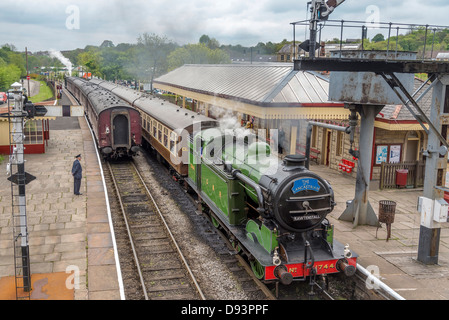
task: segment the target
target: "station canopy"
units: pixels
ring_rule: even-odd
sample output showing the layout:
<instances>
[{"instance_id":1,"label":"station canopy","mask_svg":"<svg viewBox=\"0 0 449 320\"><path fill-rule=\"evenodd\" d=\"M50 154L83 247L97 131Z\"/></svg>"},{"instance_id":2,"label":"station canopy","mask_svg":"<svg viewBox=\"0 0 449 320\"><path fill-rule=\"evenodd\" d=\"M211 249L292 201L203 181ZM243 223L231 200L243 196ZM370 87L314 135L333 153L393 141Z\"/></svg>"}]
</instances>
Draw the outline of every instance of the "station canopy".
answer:
<instances>
[{"instance_id":1,"label":"station canopy","mask_svg":"<svg viewBox=\"0 0 449 320\"><path fill-rule=\"evenodd\" d=\"M232 65L228 64L217 65L191 64L180 67L154 80L156 88L160 84L186 90L229 99L242 101L256 105L275 104L293 104L328 103L329 80L320 74L312 72L293 70L293 64L283 63L279 64Z\"/></svg>"}]
</instances>

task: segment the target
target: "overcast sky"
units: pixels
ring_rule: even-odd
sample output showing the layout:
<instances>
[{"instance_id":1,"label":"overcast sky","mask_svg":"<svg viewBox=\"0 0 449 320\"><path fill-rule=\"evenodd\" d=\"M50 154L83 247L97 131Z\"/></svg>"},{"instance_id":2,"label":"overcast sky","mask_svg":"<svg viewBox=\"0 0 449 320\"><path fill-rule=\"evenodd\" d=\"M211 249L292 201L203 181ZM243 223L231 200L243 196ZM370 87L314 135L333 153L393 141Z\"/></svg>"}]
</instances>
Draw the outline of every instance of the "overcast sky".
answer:
<instances>
[{"instance_id":1,"label":"overcast sky","mask_svg":"<svg viewBox=\"0 0 449 320\"><path fill-rule=\"evenodd\" d=\"M206 34L216 39L222 44L240 44L246 46L254 46L259 42L280 42L284 39L292 40L293 36L291 22L305 20L307 15L307 0L228 0L224 1L202 0L41 0L1 0L0 17L0 45L6 43L14 44L19 51L24 51L26 46L32 52L50 50L68 50L83 48L87 45L99 45L105 40L111 40L116 45L120 43L136 43L138 35L145 33L156 33L180 44L197 43L201 35ZM335 10L330 19L366 21L395 22L420 24L449 25L449 0L347 0ZM339 30L335 28L324 28L323 38L339 37ZM296 38L301 41L305 40L305 27L297 27ZM368 38L372 37L381 30L369 30ZM356 34L345 34L345 37L358 37L358 30Z\"/></svg>"}]
</instances>

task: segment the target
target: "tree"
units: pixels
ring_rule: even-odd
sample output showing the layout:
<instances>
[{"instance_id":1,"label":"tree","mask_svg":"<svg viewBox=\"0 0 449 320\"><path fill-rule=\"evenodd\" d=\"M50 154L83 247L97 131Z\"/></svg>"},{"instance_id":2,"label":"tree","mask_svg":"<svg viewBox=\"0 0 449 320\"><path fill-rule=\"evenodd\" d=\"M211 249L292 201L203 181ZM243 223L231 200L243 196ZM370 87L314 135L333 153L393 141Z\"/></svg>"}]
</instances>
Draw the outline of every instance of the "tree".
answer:
<instances>
[{"instance_id":1,"label":"tree","mask_svg":"<svg viewBox=\"0 0 449 320\"><path fill-rule=\"evenodd\" d=\"M10 65L6 65L0 66L0 91L7 91L13 83L19 81L21 75L21 71L20 68L13 64L8 64Z\"/></svg>"},{"instance_id":2,"label":"tree","mask_svg":"<svg viewBox=\"0 0 449 320\"><path fill-rule=\"evenodd\" d=\"M167 70L167 56L179 46L170 40L165 36L159 36L153 33L151 34L145 33L138 37L139 56L136 58L141 61L140 69L146 77L152 84L154 77L164 74Z\"/></svg>"},{"instance_id":3,"label":"tree","mask_svg":"<svg viewBox=\"0 0 449 320\"><path fill-rule=\"evenodd\" d=\"M372 39L372 41L377 43L378 42L385 41L385 38L383 34L379 33L380 34L376 34Z\"/></svg>"},{"instance_id":4,"label":"tree","mask_svg":"<svg viewBox=\"0 0 449 320\"><path fill-rule=\"evenodd\" d=\"M101 43L100 48L111 48L115 47L112 41L110 40L104 40L102 44Z\"/></svg>"},{"instance_id":5,"label":"tree","mask_svg":"<svg viewBox=\"0 0 449 320\"><path fill-rule=\"evenodd\" d=\"M86 67L89 72L98 76L102 76L101 71L101 66L102 60L100 52L96 50L90 50L79 54L78 59L80 64Z\"/></svg>"},{"instance_id":6,"label":"tree","mask_svg":"<svg viewBox=\"0 0 449 320\"><path fill-rule=\"evenodd\" d=\"M199 40L199 43L202 44L206 45L208 48L214 50L214 49L218 49L220 46L220 44L218 40L214 38L211 38L207 35L202 35Z\"/></svg>"},{"instance_id":7,"label":"tree","mask_svg":"<svg viewBox=\"0 0 449 320\"><path fill-rule=\"evenodd\" d=\"M220 49L211 49L207 47L203 42L198 44L189 44L175 50L168 56L168 69L169 71L177 68L185 64L216 64L231 63L229 55L224 51Z\"/></svg>"}]
</instances>

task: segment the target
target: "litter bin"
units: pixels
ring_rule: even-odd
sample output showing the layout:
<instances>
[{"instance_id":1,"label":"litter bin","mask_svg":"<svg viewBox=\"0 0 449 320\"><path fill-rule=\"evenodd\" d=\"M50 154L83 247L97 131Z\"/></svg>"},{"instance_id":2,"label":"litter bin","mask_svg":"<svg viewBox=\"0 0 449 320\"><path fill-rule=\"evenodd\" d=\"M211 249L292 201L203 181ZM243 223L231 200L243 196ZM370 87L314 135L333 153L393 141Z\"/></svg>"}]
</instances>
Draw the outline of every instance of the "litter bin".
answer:
<instances>
[{"instance_id":1,"label":"litter bin","mask_svg":"<svg viewBox=\"0 0 449 320\"><path fill-rule=\"evenodd\" d=\"M407 169L397 169L396 172L396 184L398 188L405 188L407 183L407 179L408 171Z\"/></svg>"},{"instance_id":2,"label":"litter bin","mask_svg":"<svg viewBox=\"0 0 449 320\"><path fill-rule=\"evenodd\" d=\"M385 223L387 227L387 242L391 235L391 225L394 221L396 202L389 200L380 200L379 203L379 215L378 219L380 223Z\"/></svg>"}]
</instances>

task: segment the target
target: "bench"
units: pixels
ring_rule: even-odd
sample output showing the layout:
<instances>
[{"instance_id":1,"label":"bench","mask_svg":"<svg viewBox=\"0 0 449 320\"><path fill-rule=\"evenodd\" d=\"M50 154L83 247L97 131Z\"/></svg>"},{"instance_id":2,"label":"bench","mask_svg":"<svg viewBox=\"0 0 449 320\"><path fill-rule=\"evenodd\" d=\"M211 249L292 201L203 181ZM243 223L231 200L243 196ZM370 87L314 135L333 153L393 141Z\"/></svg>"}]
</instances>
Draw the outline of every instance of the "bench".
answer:
<instances>
[{"instance_id":1,"label":"bench","mask_svg":"<svg viewBox=\"0 0 449 320\"><path fill-rule=\"evenodd\" d=\"M342 170L344 172L351 173L354 167L355 167L355 163L351 161L344 159L342 159L340 163L338 165L339 170Z\"/></svg>"},{"instance_id":2,"label":"bench","mask_svg":"<svg viewBox=\"0 0 449 320\"><path fill-rule=\"evenodd\" d=\"M320 150L319 150L315 148L310 148L310 159L313 160L318 164L318 155L320 154ZM296 154L302 155L305 156L305 154L306 146L298 143L297 145Z\"/></svg>"}]
</instances>

